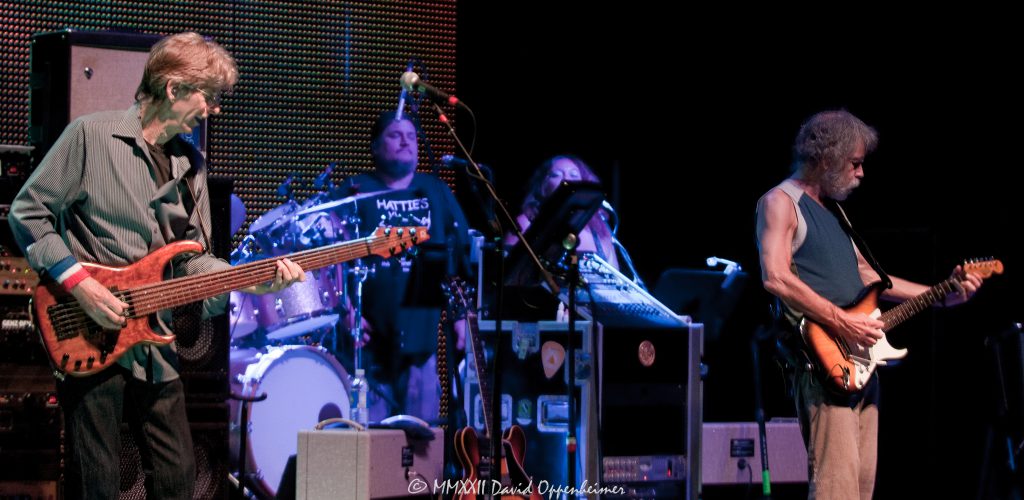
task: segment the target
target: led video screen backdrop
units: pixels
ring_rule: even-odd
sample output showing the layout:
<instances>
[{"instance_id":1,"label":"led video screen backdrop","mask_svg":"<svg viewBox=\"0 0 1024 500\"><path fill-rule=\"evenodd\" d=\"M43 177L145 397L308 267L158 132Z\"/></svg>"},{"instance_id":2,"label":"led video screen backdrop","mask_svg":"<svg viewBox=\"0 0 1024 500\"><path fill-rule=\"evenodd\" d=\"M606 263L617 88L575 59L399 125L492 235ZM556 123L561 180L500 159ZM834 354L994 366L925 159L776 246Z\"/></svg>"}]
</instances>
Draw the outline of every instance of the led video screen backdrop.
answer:
<instances>
[{"instance_id":1,"label":"led video screen backdrop","mask_svg":"<svg viewBox=\"0 0 1024 500\"><path fill-rule=\"evenodd\" d=\"M313 184L331 162L336 164L330 179L335 183L352 174L372 168L369 146L369 131L376 114L399 103L399 76L410 67L439 88L455 91L455 1L254 1L213 0L170 2L143 0L88 1L21 0L0 5L0 144L28 145L31 35L61 30L124 31L163 35L183 31L196 31L217 40L237 58L241 78L233 94L225 97L222 114L209 120L207 146L211 174L234 178L235 190L247 208L247 225L262 214L286 201L277 188L291 174L295 200L301 202L319 191ZM453 152L454 144L426 101L408 100L406 110L419 115L431 153L436 156ZM431 168L424 152L420 168Z\"/></svg>"}]
</instances>

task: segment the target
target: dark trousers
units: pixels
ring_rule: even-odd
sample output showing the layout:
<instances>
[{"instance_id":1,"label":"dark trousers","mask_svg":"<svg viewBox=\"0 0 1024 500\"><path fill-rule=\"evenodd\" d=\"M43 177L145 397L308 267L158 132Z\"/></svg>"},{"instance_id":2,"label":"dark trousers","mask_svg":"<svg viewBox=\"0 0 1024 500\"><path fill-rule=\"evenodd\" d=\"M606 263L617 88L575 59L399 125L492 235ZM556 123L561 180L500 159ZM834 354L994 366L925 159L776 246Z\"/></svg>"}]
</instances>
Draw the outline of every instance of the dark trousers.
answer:
<instances>
[{"instance_id":1,"label":"dark trousers","mask_svg":"<svg viewBox=\"0 0 1024 500\"><path fill-rule=\"evenodd\" d=\"M120 484L119 466L121 443L120 428L124 417L127 421L140 452L148 499L192 499L196 473L193 446L186 414L183 386L180 380L154 384L134 379L127 370L115 365L95 375L83 378L69 377L58 385L60 399L64 413L66 442L65 473L66 499L112 499L118 497Z\"/></svg>"}]
</instances>

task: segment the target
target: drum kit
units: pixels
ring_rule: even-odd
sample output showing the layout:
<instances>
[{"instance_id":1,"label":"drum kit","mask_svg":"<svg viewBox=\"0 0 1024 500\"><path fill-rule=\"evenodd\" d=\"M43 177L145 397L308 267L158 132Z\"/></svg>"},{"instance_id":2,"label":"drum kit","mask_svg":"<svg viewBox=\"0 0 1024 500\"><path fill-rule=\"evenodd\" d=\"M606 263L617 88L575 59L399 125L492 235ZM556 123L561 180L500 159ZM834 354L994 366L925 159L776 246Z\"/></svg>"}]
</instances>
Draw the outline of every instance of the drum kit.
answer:
<instances>
[{"instance_id":1,"label":"drum kit","mask_svg":"<svg viewBox=\"0 0 1024 500\"><path fill-rule=\"evenodd\" d=\"M231 292L229 304L231 347L230 369L232 392L252 401L265 392L266 400L252 405L243 412L242 403L232 400L232 458L240 471L250 471L248 483L260 496L274 497L289 458L296 453L298 430L313 428L326 418L350 418L352 381L339 360L339 341L347 340L338 332L340 320L352 309L362 306L356 294L369 273L359 261L308 271L305 281L297 282L279 292L262 295ZM249 227L249 233L232 256L233 265L272 258L360 237L357 201L386 193L386 191L335 199L323 192L299 204L292 199L266 212ZM359 324L348 333L355 338L361 336ZM358 369L361 363L357 346L354 366ZM353 317L361 318L361 311L356 310Z\"/></svg>"}]
</instances>

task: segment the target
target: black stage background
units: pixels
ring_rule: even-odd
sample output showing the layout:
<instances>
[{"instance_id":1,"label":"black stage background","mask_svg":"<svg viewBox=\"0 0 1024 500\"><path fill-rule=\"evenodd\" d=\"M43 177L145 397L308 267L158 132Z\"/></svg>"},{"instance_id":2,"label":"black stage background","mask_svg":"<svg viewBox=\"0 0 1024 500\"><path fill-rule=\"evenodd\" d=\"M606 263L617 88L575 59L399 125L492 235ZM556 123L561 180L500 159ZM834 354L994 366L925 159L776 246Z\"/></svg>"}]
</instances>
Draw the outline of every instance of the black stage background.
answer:
<instances>
[{"instance_id":1,"label":"black stage background","mask_svg":"<svg viewBox=\"0 0 1024 500\"><path fill-rule=\"evenodd\" d=\"M757 12L714 14L677 13L678 9L617 6L606 10L578 2L560 6L530 1L499 9L479 2L461 2L458 11L459 96L471 105L480 121L475 158L493 167L502 194L517 208L526 178L545 157L561 153L579 154L601 176L622 221L619 235L650 285L666 267L702 267L707 256L715 255L739 261L754 276L759 275L754 236L754 208L758 197L788 175L791 142L802 120L819 110L844 107L878 129L881 146L865 163L866 180L846 204L847 211L889 273L930 284L944 280L959 259L994 255L1004 261L1008 273L992 279L970 304L955 309L927 311L892 333L893 342L910 346L911 354L900 367L882 369L881 435L877 498L931 497L970 498L976 496L989 428L994 419L997 383L984 339L1022 319L1018 302L1024 253L1017 234L1023 217L1014 170L1020 166L1021 79L1010 63L1021 41L992 16L982 25L963 12L925 19L880 18L844 23L830 17L827 25L764 22ZM720 339L707 342L705 360L711 369L704 389L706 421L752 421L755 415L749 338L766 316L768 297L754 278ZM764 369L768 416L793 415L777 368ZM1006 446L997 433L991 471L1002 467ZM463 116L461 133L467 137L470 123Z\"/></svg>"}]
</instances>

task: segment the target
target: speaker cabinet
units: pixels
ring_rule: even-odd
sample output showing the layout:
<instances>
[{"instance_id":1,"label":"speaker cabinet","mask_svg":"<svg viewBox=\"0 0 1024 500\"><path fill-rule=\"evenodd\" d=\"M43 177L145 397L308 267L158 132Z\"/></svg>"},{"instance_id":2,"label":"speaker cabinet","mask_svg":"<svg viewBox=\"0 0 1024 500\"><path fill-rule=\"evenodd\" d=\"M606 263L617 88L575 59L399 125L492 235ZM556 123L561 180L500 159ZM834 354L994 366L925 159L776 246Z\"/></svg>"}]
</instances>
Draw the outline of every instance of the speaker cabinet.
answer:
<instances>
[{"instance_id":1,"label":"speaker cabinet","mask_svg":"<svg viewBox=\"0 0 1024 500\"><path fill-rule=\"evenodd\" d=\"M298 433L295 498L302 500L335 499L340 500L361 500L373 498L390 498L431 495L436 492L434 486L442 481L444 434L440 428L432 428L435 437L428 441L409 438L402 430L374 429L363 431L347 430L305 430Z\"/></svg>"},{"instance_id":2,"label":"speaker cabinet","mask_svg":"<svg viewBox=\"0 0 1024 500\"><path fill-rule=\"evenodd\" d=\"M222 314L203 320L201 302L176 308L174 316L174 330L176 334L177 351L181 364L181 374L187 400L191 402L222 402L228 399L230 389L228 379L230 341L228 315ZM215 256L227 260L231 250L231 236L226 221L229 217L232 179L219 177L208 177L208 187L212 226L208 228L211 232L212 250Z\"/></svg>"},{"instance_id":3,"label":"speaker cabinet","mask_svg":"<svg viewBox=\"0 0 1024 500\"><path fill-rule=\"evenodd\" d=\"M736 484L747 485L760 473L762 465L759 428L756 422L704 423L702 446L702 481L704 485ZM766 437L770 478L773 483L806 483L808 479L807 455L798 422L794 419L774 419L766 423Z\"/></svg>"},{"instance_id":4,"label":"speaker cabinet","mask_svg":"<svg viewBox=\"0 0 1024 500\"><path fill-rule=\"evenodd\" d=\"M93 112L128 108L134 101L134 94L140 82L150 47L162 37L155 35L130 33L78 31L67 29L61 31L35 34L31 42L30 81L29 142L35 147L36 163L42 158L59 136L68 123L79 117Z\"/></svg>"},{"instance_id":5,"label":"speaker cabinet","mask_svg":"<svg viewBox=\"0 0 1024 500\"><path fill-rule=\"evenodd\" d=\"M228 450L227 405L223 404L219 410L222 415L223 422L204 423L194 421L195 405L188 408L197 474L195 481L193 498L206 500L227 499L230 493ZM120 460L120 500L146 499L145 481L139 449L127 425L123 425L121 433L122 445Z\"/></svg>"}]
</instances>

